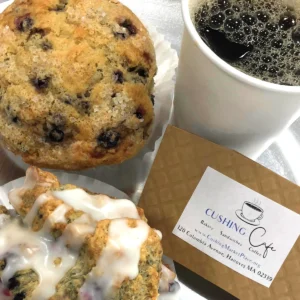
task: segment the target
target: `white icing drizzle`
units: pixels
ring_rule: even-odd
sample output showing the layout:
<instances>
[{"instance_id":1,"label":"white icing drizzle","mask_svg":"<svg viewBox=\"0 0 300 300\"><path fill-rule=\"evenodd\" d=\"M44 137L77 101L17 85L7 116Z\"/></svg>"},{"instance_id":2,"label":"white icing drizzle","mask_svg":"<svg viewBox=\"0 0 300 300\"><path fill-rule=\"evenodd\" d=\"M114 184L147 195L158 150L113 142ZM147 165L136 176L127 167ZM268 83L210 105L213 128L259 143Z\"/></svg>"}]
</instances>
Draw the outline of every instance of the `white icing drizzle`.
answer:
<instances>
[{"instance_id":1,"label":"white icing drizzle","mask_svg":"<svg viewBox=\"0 0 300 300\"><path fill-rule=\"evenodd\" d=\"M24 223L30 227L31 227L35 217L36 217L40 207L52 198L51 194L47 193L46 193L39 196L34 203L32 207L24 219Z\"/></svg>"},{"instance_id":2,"label":"white icing drizzle","mask_svg":"<svg viewBox=\"0 0 300 300\"><path fill-rule=\"evenodd\" d=\"M137 277L139 270L138 266L139 264L141 247L147 239L149 232L149 227L147 223L141 220L136 220L136 227L134 228L128 226L128 221L123 219L117 219L110 222L107 244L103 250L95 268L91 272L88 277L88 281L91 283L95 282L97 285L103 292L104 298L112 292L114 288L120 287L123 281L127 278L131 280Z\"/></svg>"},{"instance_id":3,"label":"white icing drizzle","mask_svg":"<svg viewBox=\"0 0 300 300\"><path fill-rule=\"evenodd\" d=\"M115 200L103 195L90 195L80 188L61 191L50 191L38 197L33 206L24 219L24 223L31 227L33 221L42 205L53 198L63 201L46 220L42 230L36 234L22 227L16 222L12 222L6 217L0 216L0 259L6 257L7 265L2 274L1 278L5 284L18 270L32 269L39 275L39 286L35 289L31 300L45 300L54 295L57 284L71 267L75 264L78 254L87 235L94 233L97 222L106 219L111 219L107 243L100 256L96 266L89 274L80 294L79 299L104 299L127 278L131 280L135 278L139 272L138 266L139 264L141 247L148 237L150 228L147 223L141 220L135 205L130 200ZM26 180L22 188L13 190L9 194L10 201L15 208L20 207L23 193L33 188L37 185L50 186L53 181L39 182L37 168L28 168ZM85 212L82 216L66 226L61 237L56 242L50 234L51 229L55 223L67 223L65 215L72 208ZM169 293L170 282L174 279L174 274L163 266L159 300L177 300L177 291ZM136 219L136 228L128 227L128 220L123 218ZM96 285L101 291L101 297L99 291L94 295L92 291ZM61 258L61 264L56 266L53 261L57 258ZM154 230L161 240L162 236L160 231Z\"/></svg>"},{"instance_id":4,"label":"white icing drizzle","mask_svg":"<svg viewBox=\"0 0 300 300\"><path fill-rule=\"evenodd\" d=\"M97 222L90 217L89 215L84 213L85 214L83 214L72 223L78 223L92 225L95 227L96 227Z\"/></svg>"},{"instance_id":5,"label":"white icing drizzle","mask_svg":"<svg viewBox=\"0 0 300 300\"><path fill-rule=\"evenodd\" d=\"M16 188L9 192L9 198L12 205L15 209L17 209L21 206L22 202L21 196L22 198L22 196L27 190L32 189L37 185L46 187L51 185L53 182L51 178L46 179L49 181L39 182L39 180L38 169L34 167L29 167L26 172L26 176L24 184L21 188Z\"/></svg>"},{"instance_id":6,"label":"white icing drizzle","mask_svg":"<svg viewBox=\"0 0 300 300\"><path fill-rule=\"evenodd\" d=\"M78 251L79 251L81 247L84 242L87 235L90 234L94 233L96 225L96 221L95 223L87 214L83 214L80 218L76 219L73 223L69 224L68 224L63 233L63 237L65 244L74 249Z\"/></svg>"},{"instance_id":7,"label":"white icing drizzle","mask_svg":"<svg viewBox=\"0 0 300 300\"><path fill-rule=\"evenodd\" d=\"M77 224L71 223L73 224L68 225L64 231L63 238L64 236L65 244L67 245L73 249L78 250L79 250L84 242L87 235L90 234L94 233L95 229L94 227L86 224Z\"/></svg>"},{"instance_id":8,"label":"white icing drizzle","mask_svg":"<svg viewBox=\"0 0 300 300\"><path fill-rule=\"evenodd\" d=\"M62 234L61 239L64 243L66 245L70 248L74 250L79 251L81 247L84 242L87 235L93 233L97 224L89 215L83 214L73 222L67 225L64 230ZM73 208L66 204L62 204L57 207L47 219L44 224L42 231L47 234L51 232L52 227L57 223L61 223L66 224L67 222L65 215L68 211Z\"/></svg>"},{"instance_id":9,"label":"white icing drizzle","mask_svg":"<svg viewBox=\"0 0 300 300\"><path fill-rule=\"evenodd\" d=\"M35 289L31 298L33 300L46 300L54 294L58 283L69 269L75 264L78 254L72 252L66 248L62 239L56 242L51 238L43 236L41 234L32 232L22 227L16 222L12 222L1 229L0 240L0 258L6 257L7 264L2 274L1 279L6 285L8 281L18 270L32 269L38 274L39 280L39 286ZM53 261L57 258L61 258L61 264L56 266ZM5 257L8 252L9 256Z\"/></svg>"},{"instance_id":10,"label":"white icing drizzle","mask_svg":"<svg viewBox=\"0 0 300 300\"><path fill-rule=\"evenodd\" d=\"M38 170L34 167L29 167L26 172L26 176L25 181L23 187L25 189L33 189L36 185L38 181Z\"/></svg>"},{"instance_id":11,"label":"white icing drizzle","mask_svg":"<svg viewBox=\"0 0 300 300\"><path fill-rule=\"evenodd\" d=\"M54 225L54 224L59 223L63 223L63 224L67 223L67 221L65 217L65 215L68 211L72 209L71 207L65 204L62 204L58 206L46 220L43 227L42 231L49 233Z\"/></svg>"},{"instance_id":12,"label":"white icing drizzle","mask_svg":"<svg viewBox=\"0 0 300 300\"><path fill-rule=\"evenodd\" d=\"M88 214L96 221L100 221L106 219L129 218L136 219L140 219L137 209L133 202L129 200L114 200L105 195L90 195L82 189L70 189L72 190L57 191L53 191L52 193L54 197L63 201L67 204L71 206L76 210L82 211Z\"/></svg>"}]
</instances>

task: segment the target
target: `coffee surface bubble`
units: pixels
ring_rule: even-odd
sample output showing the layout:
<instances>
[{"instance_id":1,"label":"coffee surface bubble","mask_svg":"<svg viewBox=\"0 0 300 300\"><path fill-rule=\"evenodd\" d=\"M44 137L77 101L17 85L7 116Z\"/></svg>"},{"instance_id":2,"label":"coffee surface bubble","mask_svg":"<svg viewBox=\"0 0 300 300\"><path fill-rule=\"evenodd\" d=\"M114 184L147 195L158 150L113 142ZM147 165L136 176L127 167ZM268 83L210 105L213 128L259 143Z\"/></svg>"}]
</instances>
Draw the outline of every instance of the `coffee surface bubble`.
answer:
<instances>
[{"instance_id":1,"label":"coffee surface bubble","mask_svg":"<svg viewBox=\"0 0 300 300\"><path fill-rule=\"evenodd\" d=\"M209 0L201 3L194 16L194 23L198 32L207 45L221 58L234 67L246 73L259 79L277 84L293 86L300 86L300 12L292 7L286 5L286 2L278 0Z\"/></svg>"}]
</instances>

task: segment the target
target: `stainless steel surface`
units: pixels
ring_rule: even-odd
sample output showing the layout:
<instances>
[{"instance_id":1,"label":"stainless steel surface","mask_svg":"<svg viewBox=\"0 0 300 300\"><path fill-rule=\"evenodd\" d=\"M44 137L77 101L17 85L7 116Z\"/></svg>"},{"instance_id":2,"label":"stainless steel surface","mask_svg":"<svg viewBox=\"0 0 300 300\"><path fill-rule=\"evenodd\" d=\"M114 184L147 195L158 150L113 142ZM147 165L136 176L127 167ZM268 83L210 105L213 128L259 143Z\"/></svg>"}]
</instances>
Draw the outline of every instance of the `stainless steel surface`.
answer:
<instances>
[{"instance_id":1,"label":"stainless steel surface","mask_svg":"<svg viewBox=\"0 0 300 300\"><path fill-rule=\"evenodd\" d=\"M181 0L125 0L122 2L130 2L130 7L134 7L134 11L141 17L154 25L160 33L164 34L166 38L179 53L181 45L181 38L183 30L183 23L181 15ZM280 136L274 144L259 157L257 161L266 167L294 182L300 183L300 161L299 157L300 149L300 118L287 130ZM180 280L188 285L191 289L183 285L183 292L182 299L194 300L203 299L199 294L208 299L234 299L228 295L224 293L203 279L201 279L182 267L177 266L178 275ZM23 171L19 169L15 169L13 173L9 173L10 179L22 176ZM9 164L7 160L3 160L0 165L1 170L9 169ZM5 156L0 148L0 157ZM0 3L5 2L5 0L0 0Z\"/></svg>"}]
</instances>

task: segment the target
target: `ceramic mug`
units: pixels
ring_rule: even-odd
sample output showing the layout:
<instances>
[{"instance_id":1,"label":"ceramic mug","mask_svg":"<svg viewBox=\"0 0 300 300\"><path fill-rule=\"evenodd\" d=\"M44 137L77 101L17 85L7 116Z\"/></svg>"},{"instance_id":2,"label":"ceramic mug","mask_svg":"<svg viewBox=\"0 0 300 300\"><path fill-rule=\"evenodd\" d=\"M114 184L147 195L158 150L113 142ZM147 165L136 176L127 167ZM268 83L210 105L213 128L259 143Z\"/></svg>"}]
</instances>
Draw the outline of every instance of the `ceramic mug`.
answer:
<instances>
[{"instance_id":1,"label":"ceramic mug","mask_svg":"<svg viewBox=\"0 0 300 300\"><path fill-rule=\"evenodd\" d=\"M204 0L182 0L182 7L185 26L176 86L174 117L175 124L179 127L215 142L233 149L255 160L274 140L283 130L287 128L298 118L300 110L300 87L283 86L266 82L250 76L229 65L214 53L205 43L198 34L193 24L193 14Z\"/></svg>"}]
</instances>

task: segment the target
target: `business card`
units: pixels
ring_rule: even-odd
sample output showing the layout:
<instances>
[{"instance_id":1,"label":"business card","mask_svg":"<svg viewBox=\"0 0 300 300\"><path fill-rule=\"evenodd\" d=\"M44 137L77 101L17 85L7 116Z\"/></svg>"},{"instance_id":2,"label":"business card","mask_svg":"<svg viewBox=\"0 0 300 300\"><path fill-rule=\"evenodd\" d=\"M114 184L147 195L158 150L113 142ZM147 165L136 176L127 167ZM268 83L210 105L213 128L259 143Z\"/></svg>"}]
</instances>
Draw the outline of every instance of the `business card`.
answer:
<instances>
[{"instance_id":1,"label":"business card","mask_svg":"<svg viewBox=\"0 0 300 300\"><path fill-rule=\"evenodd\" d=\"M252 190L215 170L208 167L183 212L173 231L174 234L196 248L223 264L241 274L267 287L271 286L272 282L299 236L300 232L300 215Z\"/></svg>"}]
</instances>

